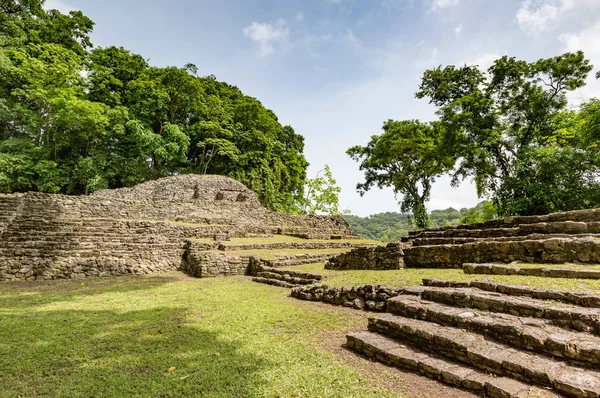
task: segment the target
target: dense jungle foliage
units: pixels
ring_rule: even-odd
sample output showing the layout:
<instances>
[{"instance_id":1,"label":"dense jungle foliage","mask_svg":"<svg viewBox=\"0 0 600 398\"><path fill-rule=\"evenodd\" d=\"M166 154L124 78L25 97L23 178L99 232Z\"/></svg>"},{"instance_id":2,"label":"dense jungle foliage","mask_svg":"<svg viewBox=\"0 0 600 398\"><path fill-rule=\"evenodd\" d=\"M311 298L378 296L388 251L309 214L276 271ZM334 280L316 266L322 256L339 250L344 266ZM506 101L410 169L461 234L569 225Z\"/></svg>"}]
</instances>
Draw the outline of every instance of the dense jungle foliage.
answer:
<instances>
[{"instance_id":1,"label":"dense jungle foliage","mask_svg":"<svg viewBox=\"0 0 600 398\"><path fill-rule=\"evenodd\" d=\"M89 37L95 23L78 10L65 15L55 10L43 10L43 0L0 0L0 192L34 191L73 194L85 194L99 189L131 186L147 180L182 173L205 173L226 175L241 181L257 193L263 205L274 210L293 211L301 201L308 163L303 155L304 139L289 126L282 126L273 112L267 109L256 99L243 94L237 87L218 81L214 76L198 77L196 65L160 68L150 65L144 57L120 47L94 48Z\"/></svg>"}]
</instances>

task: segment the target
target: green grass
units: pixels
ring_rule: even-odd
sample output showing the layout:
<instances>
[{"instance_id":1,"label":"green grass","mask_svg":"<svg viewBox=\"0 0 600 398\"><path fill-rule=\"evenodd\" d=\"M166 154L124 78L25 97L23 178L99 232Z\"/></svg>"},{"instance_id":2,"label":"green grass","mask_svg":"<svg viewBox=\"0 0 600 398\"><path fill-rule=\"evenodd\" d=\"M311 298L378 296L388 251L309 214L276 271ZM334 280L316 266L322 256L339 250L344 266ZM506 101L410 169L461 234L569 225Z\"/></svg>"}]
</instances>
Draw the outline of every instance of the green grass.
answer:
<instances>
[{"instance_id":1,"label":"green grass","mask_svg":"<svg viewBox=\"0 0 600 398\"><path fill-rule=\"evenodd\" d=\"M465 275L461 269L409 269L386 271L344 271L324 270L324 263L295 266L286 268L320 274L327 276L322 283L331 286L352 286L368 284L382 284L392 286L420 285L423 278L432 278L453 280L457 281L490 280L498 283L527 285L534 287L557 289L582 290L594 291L600 294L600 281L596 280L574 279L550 278L523 276Z\"/></svg>"},{"instance_id":2,"label":"green grass","mask_svg":"<svg viewBox=\"0 0 600 398\"><path fill-rule=\"evenodd\" d=\"M252 256L264 259L274 259L278 257L288 256L302 254L332 254L345 252L351 250L351 248L339 248L337 249L313 249L309 250L305 249L262 249L222 251L212 251L215 253L224 254L231 257L240 256Z\"/></svg>"},{"instance_id":3,"label":"green grass","mask_svg":"<svg viewBox=\"0 0 600 398\"><path fill-rule=\"evenodd\" d=\"M365 329L365 313L299 301L288 297L290 291L250 282L247 278L196 279L177 274L164 274L147 277L114 277L80 281L56 281L44 283L0 283L0 397L32 396L107 397L141 396L164 397L178 396L235 397L376 397L396 396L369 383L356 369L339 361L320 344L326 336L342 336L348 330Z\"/></svg>"}]
</instances>

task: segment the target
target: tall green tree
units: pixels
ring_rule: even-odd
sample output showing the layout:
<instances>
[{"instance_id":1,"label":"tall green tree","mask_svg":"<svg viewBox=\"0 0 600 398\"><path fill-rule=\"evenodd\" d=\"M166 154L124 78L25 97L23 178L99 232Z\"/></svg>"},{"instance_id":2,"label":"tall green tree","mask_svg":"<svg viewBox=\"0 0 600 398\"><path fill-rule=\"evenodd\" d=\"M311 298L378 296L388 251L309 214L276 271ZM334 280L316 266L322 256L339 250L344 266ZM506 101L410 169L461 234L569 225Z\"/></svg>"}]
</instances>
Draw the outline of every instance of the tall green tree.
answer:
<instances>
[{"instance_id":1,"label":"tall green tree","mask_svg":"<svg viewBox=\"0 0 600 398\"><path fill-rule=\"evenodd\" d=\"M374 135L366 146L354 146L347 150L347 154L353 159L360 162L360 170L364 171L365 177L365 182L357 184L357 189L362 195L374 186L381 188L390 186L400 198L401 212L411 213L415 224L419 228L424 228L430 225L425 203L430 199L432 185L436 178L451 169L456 159L447 153L442 145L443 131L440 123L422 123L417 120L397 121L389 120L383 124L383 135Z\"/></svg>"},{"instance_id":2,"label":"tall green tree","mask_svg":"<svg viewBox=\"0 0 600 398\"><path fill-rule=\"evenodd\" d=\"M314 178L306 180L305 187L305 195L300 206L302 214L318 214L339 215L348 211L340 211L339 206L339 196L341 189L334 178L329 165L325 165L323 169L318 172Z\"/></svg>"},{"instance_id":3,"label":"tall green tree","mask_svg":"<svg viewBox=\"0 0 600 398\"><path fill-rule=\"evenodd\" d=\"M445 147L455 153L459 159L454 174L454 185L464 178L471 178L475 181L479 196L492 196L501 215L522 214L538 214L544 207L528 206L502 206L501 202L509 197L506 192L511 191L515 181L519 180L525 185L534 183L535 174L523 173L525 165L532 165L533 159L542 160L534 154L548 145L558 145L551 139L556 137L556 117L567 107L567 93L583 86L592 67L581 51L529 62L506 56L499 59L491 66L486 74L474 66L435 68L424 73L417 98L428 98L435 106L445 133ZM552 210L567 210L570 206L566 203L556 203ZM512 196L525 193L513 190ZM579 178L580 174L574 173L571 178ZM561 151L553 151L558 156Z\"/></svg>"}]
</instances>

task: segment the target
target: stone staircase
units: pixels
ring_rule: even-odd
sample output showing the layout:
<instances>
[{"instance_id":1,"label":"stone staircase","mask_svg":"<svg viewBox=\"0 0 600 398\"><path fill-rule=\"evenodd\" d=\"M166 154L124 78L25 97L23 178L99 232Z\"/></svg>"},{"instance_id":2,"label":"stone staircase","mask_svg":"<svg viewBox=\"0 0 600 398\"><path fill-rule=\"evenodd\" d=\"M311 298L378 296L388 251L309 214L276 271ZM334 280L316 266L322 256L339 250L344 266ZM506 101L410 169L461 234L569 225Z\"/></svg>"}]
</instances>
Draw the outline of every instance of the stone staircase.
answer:
<instances>
[{"instance_id":1,"label":"stone staircase","mask_svg":"<svg viewBox=\"0 0 600 398\"><path fill-rule=\"evenodd\" d=\"M591 293L529 288L525 286L496 284L491 282L454 282L428 279L418 294L400 294L387 300L387 312L371 317L368 322L368 330L347 334L347 348L395 367L420 373L428 377L489 397L599 397L600 392L600 296ZM551 301L561 297L563 302Z\"/></svg>"},{"instance_id":2,"label":"stone staircase","mask_svg":"<svg viewBox=\"0 0 600 398\"><path fill-rule=\"evenodd\" d=\"M494 262L507 263L517 261L523 262L552 263L578 262L583 263L600 263L600 209L593 209L550 214L543 216L515 217L489 221L483 223L445 227L433 230L411 231L405 240L404 261L406 268L461 268L464 263L487 263Z\"/></svg>"},{"instance_id":3,"label":"stone staircase","mask_svg":"<svg viewBox=\"0 0 600 398\"><path fill-rule=\"evenodd\" d=\"M322 280L323 276L319 274L314 274L305 272L290 270L284 270L272 267L262 265L258 265L253 273L255 276L251 279L255 282L288 288L293 288L299 286L311 285L319 283Z\"/></svg>"}]
</instances>

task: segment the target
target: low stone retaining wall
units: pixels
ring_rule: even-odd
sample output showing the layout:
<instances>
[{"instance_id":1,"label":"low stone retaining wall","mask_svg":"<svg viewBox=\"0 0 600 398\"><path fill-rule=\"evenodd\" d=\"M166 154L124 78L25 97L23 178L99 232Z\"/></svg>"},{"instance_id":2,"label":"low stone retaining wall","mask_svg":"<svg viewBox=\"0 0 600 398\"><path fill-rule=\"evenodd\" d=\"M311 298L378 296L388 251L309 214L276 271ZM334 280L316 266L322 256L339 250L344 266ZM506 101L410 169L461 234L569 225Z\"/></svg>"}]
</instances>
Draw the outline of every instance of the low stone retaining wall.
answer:
<instances>
[{"instance_id":1,"label":"low stone retaining wall","mask_svg":"<svg viewBox=\"0 0 600 398\"><path fill-rule=\"evenodd\" d=\"M597 270L583 269L579 270L560 268L537 268L499 265L493 264L463 264L463 270L465 274L498 275L534 276L540 277L555 278L586 279L600 279L600 268Z\"/></svg>"},{"instance_id":2,"label":"low stone retaining wall","mask_svg":"<svg viewBox=\"0 0 600 398\"><path fill-rule=\"evenodd\" d=\"M388 299L403 294L419 295L423 287L416 286L395 288L382 285L368 285L352 287L344 287L340 288L317 284L317 285L298 287L292 289L291 296L298 299L309 301L318 301L362 310L375 311L385 311Z\"/></svg>"},{"instance_id":3,"label":"low stone retaining wall","mask_svg":"<svg viewBox=\"0 0 600 398\"><path fill-rule=\"evenodd\" d=\"M584 238L558 238L539 240L509 241L483 241L468 243L461 245L419 246L405 248L404 262L406 267L417 268L461 268L463 263L508 263L514 261L544 263L566 263L570 262L591 263L600 263L600 240L592 237Z\"/></svg>"},{"instance_id":4,"label":"low stone retaining wall","mask_svg":"<svg viewBox=\"0 0 600 398\"><path fill-rule=\"evenodd\" d=\"M380 246L374 247L362 247L351 250L351 251L332 258L325 264L325 269L336 270L394 270L404 268L404 262L403 258L404 254L400 243L391 243L384 247Z\"/></svg>"},{"instance_id":5,"label":"low stone retaining wall","mask_svg":"<svg viewBox=\"0 0 600 398\"><path fill-rule=\"evenodd\" d=\"M223 253L205 250L202 243L193 241L187 241L185 245L183 258L181 266L182 270L192 276L201 278L208 277L216 277L236 275L244 275L248 272L251 262L255 260L249 256L228 256Z\"/></svg>"}]
</instances>

